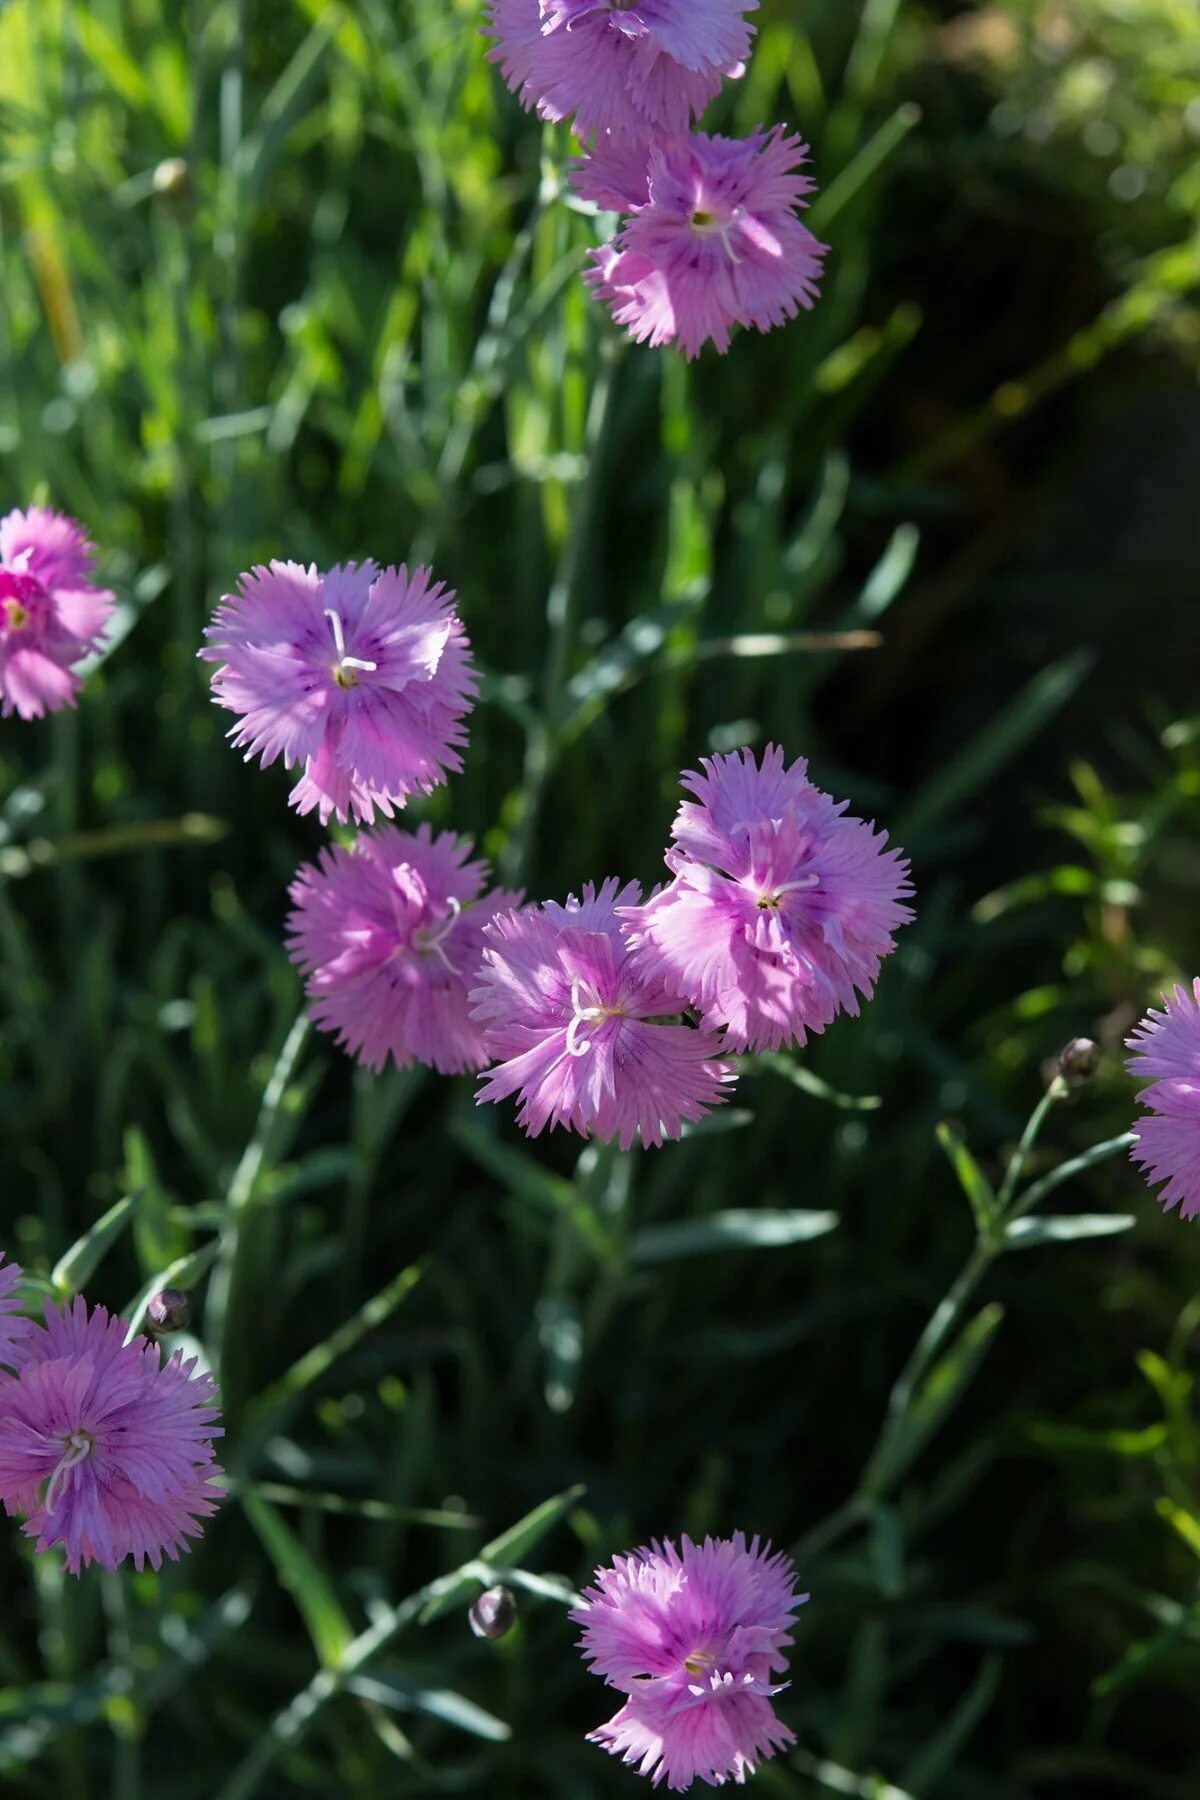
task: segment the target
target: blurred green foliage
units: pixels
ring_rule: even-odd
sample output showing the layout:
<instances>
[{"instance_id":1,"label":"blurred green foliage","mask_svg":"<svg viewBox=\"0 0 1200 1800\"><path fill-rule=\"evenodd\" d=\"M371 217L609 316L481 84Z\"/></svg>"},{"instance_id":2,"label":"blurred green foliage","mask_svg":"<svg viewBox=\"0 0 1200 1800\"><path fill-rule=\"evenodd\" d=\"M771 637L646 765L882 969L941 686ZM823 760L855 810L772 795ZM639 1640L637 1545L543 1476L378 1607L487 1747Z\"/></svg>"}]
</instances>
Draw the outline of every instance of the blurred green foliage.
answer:
<instances>
[{"instance_id":1,"label":"blurred green foliage","mask_svg":"<svg viewBox=\"0 0 1200 1800\"><path fill-rule=\"evenodd\" d=\"M474 0L12 0L0 7L0 501L51 500L87 521L123 610L78 714L0 731L0 1104L5 1244L43 1284L135 1309L163 1277L197 1290L197 1338L222 1375L235 1492L192 1557L159 1575L67 1581L8 1534L0 1661L0 1767L7 1793L69 1800L460 1793L578 1800L630 1791L634 1778L582 1742L606 1700L572 1655L561 1601L599 1559L653 1534L753 1529L798 1547L808 1606L783 1709L803 1748L755 1777L763 1792L997 1800L1059 1792L1191 1799L1200 1774L1188 1707L1199 1656L1200 1445L1192 1383L1200 1267L1194 1232L1160 1216L1125 1160L1086 1161L1130 1122L1119 1040L1160 983L1195 969L1200 740L1172 700L1195 687L1193 447L1200 246L1200 18L1188 0L1020 0L966 8L897 0L763 0L755 61L713 110L723 130L786 116L812 141L830 276L812 317L696 364L623 346L576 279L601 224L562 194L568 138L525 118L485 60ZM462 1082L356 1071L298 1020L299 988L280 945L287 882L320 834L287 814L285 777L240 765L194 658L206 614L243 567L277 553L307 560L430 558L455 587L488 678L465 771L424 810L468 832L530 892L558 895L611 872L656 881L680 769L705 751L776 738L912 851L921 908L863 1020L843 1019L799 1059L762 1058L715 1129L648 1156L521 1139ZM1101 588L1056 522L1096 448L1117 451L1149 393L1179 433L1147 476L1176 551ZM999 1191L1057 1048L1081 1031L1103 1046L1102 1072L1019 1154L1025 1184L1069 1184L1001 1244ZM497 1570L520 1591L522 1624L498 1647L470 1636L465 1607ZM953 1335L896 1378L972 1244L980 1256Z\"/></svg>"}]
</instances>

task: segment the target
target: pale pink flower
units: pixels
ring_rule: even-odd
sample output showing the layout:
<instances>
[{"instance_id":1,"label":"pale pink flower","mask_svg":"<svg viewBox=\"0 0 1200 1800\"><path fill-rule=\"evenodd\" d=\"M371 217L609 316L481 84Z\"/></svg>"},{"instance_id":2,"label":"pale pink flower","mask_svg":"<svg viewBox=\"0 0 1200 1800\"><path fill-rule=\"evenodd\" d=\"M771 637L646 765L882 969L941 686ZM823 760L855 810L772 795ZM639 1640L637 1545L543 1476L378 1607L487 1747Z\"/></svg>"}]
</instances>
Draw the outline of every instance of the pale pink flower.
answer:
<instances>
[{"instance_id":1,"label":"pale pink flower","mask_svg":"<svg viewBox=\"0 0 1200 1800\"><path fill-rule=\"evenodd\" d=\"M101 647L103 631L114 610L114 593L95 585L90 574L95 552L81 527L69 517L38 506L12 512L0 521L0 717L15 711L26 721L74 704L83 682L74 671L77 664Z\"/></svg>"},{"instance_id":2,"label":"pale pink flower","mask_svg":"<svg viewBox=\"0 0 1200 1800\"><path fill-rule=\"evenodd\" d=\"M434 837L427 823L411 835L389 826L359 837L353 849L325 849L318 864L302 867L290 891L295 908L289 919L289 953L304 973L314 1020L361 1062L379 1071L390 1056L400 1068L419 1060L446 1074L482 1068L488 1060L481 1027L470 1018L468 993L482 960L484 927L496 912L520 905L521 895L499 889L483 895L489 865L468 859L472 844L447 832Z\"/></svg>"},{"instance_id":3,"label":"pale pink flower","mask_svg":"<svg viewBox=\"0 0 1200 1800\"><path fill-rule=\"evenodd\" d=\"M694 1121L728 1097L729 1066L717 1060L716 1038L672 1019L679 1011L678 996L656 978L636 971L620 932L616 907L635 904L640 891L635 882L622 889L610 878L597 893L588 883L582 898L499 914L487 928L473 1016L483 1027L488 1051L497 1061L478 1092L481 1103L520 1093L519 1121L532 1137L551 1124L629 1146L637 1136L646 1146L679 1136L683 1121Z\"/></svg>"},{"instance_id":4,"label":"pale pink flower","mask_svg":"<svg viewBox=\"0 0 1200 1800\"><path fill-rule=\"evenodd\" d=\"M485 34L499 40L488 57L499 64L506 84L547 122L573 117L578 135L611 129L647 134L652 130L684 131L719 90L723 77L741 75L753 31L743 15L756 8L757 0L539 0L487 0Z\"/></svg>"},{"instance_id":5,"label":"pale pink flower","mask_svg":"<svg viewBox=\"0 0 1200 1800\"><path fill-rule=\"evenodd\" d=\"M814 305L826 249L801 222L797 213L814 183L796 171L809 154L801 139L778 127L738 140L696 132L644 141L640 150L628 135L612 133L583 158L572 177L580 193L600 205L629 212L612 243L594 250L586 278L635 340L657 346L676 342L690 361L710 339L723 354L728 348L733 324L766 331Z\"/></svg>"},{"instance_id":6,"label":"pale pink flower","mask_svg":"<svg viewBox=\"0 0 1200 1800\"><path fill-rule=\"evenodd\" d=\"M41 1553L62 1542L72 1574L94 1561L111 1570L129 1556L139 1570L147 1560L156 1569L164 1553L173 1560L201 1533L200 1519L211 1515L222 1493L212 1443L221 1433L215 1385L177 1352L161 1367L158 1345L138 1338L126 1345L127 1323L77 1299L63 1312L47 1301L45 1320L22 1345L17 1373L0 1376L0 1494L7 1511L25 1515L24 1529Z\"/></svg>"},{"instance_id":7,"label":"pale pink flower","mask_svg":"<svg viewBox=\"0 0 1200 1800\"><path fill-rule=\"evenodd\" d=\"M370 822L377 809L389 818L413 791L428 791L462 766L457 750L467 741L462 719L472 705L476 683L465 633L453 605L454 596L424 568L378 568L373 562L339 565L327 572L275 560L242 576L240 590L223 598L205 635L212 641L199 655L220 665L211 681L215 700L242 719L230 732L231 740L266 767L282 755L285 766L304 765L290 802L302 814L317 808L323 825L332 817Z\"/></svg>"},{"instance_id":8,"label":"pale pink flower","mask_svg":"<svg viewBox=\"0 0 1200 1800\"><path fill-rule=\"evenodd\" d=\"M901 898L911 893L907 863L870 824L846 815L845 807L811 784L803 758L786 768L782 749L768 745L760 768L750 750L702 761L702 773L686 772L681 782L697 799L682 804L673 827L674 848L666 857L676 879L640 907L621 910L638 969L696 1006L709 1030L723 1028L726 1049L774 1048L822 1031L841 1009L857 1015L859 996L870 998L882 959L894 948L893 932L913 915Z\"/></svg>"},{"instance_id":9,"label":"pale pink flower","mask_svg":"<svg viewBox=\"0 0 1200 1800\"><path fill-rule=\"evenodd\" d=\"M584 1628L580 1647L592 1670L627 1698L615 1716L589 1738L670 1791L685 1792L697 1778L711 1786L742 1782L758 1765L795 1741L793 1732L778 1719L771 1702L786 1684L772 1678L786 1670L795 1611L808 1597L797 1593L792 1561L738 1532L730 1539L682 1540L681 1554L670 1541L615 1558L611 1568L602 1568L570 1616Z\"/></svg>"},{"instance_id":10,"label":"pale pink flower","mask_svg":"<svg viewBox=\"0 0 1200 1800\"><path fill-rule=\"evenodd\" d=\"M1127 1063L1131 1075L1151 1078L1137 1098L1149 1111L1136 1121L1132 1158L1143 1168L1150 1183L1166 1182L1157 1199L1168 1212L1178 1204L1183 1220L1200 1215L1200 982L1197 978L1189 988L1177 984L1171 994L1164 994L1162 1009L1152 1007L1127 1042L1134 1054Z\"/></svg>"}]
</instances>

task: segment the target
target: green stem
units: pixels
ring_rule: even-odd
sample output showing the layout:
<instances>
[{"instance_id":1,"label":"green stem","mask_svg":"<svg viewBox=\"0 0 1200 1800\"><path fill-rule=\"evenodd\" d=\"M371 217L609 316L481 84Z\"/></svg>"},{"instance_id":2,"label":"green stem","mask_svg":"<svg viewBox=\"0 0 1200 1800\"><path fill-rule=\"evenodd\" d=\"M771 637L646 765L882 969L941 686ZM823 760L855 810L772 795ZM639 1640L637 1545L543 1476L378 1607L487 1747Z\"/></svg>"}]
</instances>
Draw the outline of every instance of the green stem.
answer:
<instances>
[{"instance_id":1,"label":"green stem","mask_svg":"<svg viewBox=\"0 0 1200 1800\"><path fill-rule=\"evenodd\" d=\"M1010 1161L997 1198L997 1215L1002 1221L1015 1192L1029 1154L1034 1146L1046 1119L1056 1103L1065 1097L1068 1091L1061 1077L1056 1076L1050 1083L1044 1095L1030 1117L1016 1149Z\"/></svg>"}]
</instances>

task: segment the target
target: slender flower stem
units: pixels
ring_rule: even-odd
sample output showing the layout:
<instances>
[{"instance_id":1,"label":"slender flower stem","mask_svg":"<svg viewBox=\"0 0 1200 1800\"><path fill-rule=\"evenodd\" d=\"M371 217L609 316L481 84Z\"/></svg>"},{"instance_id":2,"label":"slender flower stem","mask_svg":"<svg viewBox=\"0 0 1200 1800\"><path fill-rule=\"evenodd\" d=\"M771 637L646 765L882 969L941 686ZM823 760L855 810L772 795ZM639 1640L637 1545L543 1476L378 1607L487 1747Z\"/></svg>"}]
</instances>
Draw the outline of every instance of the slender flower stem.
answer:
<instances>
[{"instance_id":1,"label":"slender flower stem","mask_svg":"<svg viewBox=\"0 0 1200 1800\"><path fill-rule=\"evenodd\" d=\"M1031 1115L1006 1171L997 1199L997 1213L1003 1218L1015 1192L1029 1154L1034 1146L1044 1123L1056 1103L1065 1098L1068 1090L1061 1077L1056 1076L1049 1084L1045 1093Z\"/></svg>"},{"instance_id":2,"label":"slender flower stem","mask_svg":"<svg viewBox=\"0 0 1200 1800\"><path fill-rule=\"evenodd\" d=\"M992 1264L1008 1248L1007 1227L1033 1210L1049 1193L1078 1174L1127 1150L1135 1140L1132 1131L1107 1139L1063 1163L1034 1182L1013 1201L1025 1163L1053 1106L1066 1095L1066 1087L1053 1082L1031 1115L1009 1165L997 1198L997 1212L991 1230L979 1237L962 1269L934 1310L892 1388L877 1441L865 1463L865 1471L886 1469L888 1454L904 1435L918 1390L954 1332L971 1297ZM794 1553L800 1563L825 1552L865 1520L888 1486L886 1474L875 1488L866 1473L854 1493L799 1540Z\"/></svg>"}]
</instances>

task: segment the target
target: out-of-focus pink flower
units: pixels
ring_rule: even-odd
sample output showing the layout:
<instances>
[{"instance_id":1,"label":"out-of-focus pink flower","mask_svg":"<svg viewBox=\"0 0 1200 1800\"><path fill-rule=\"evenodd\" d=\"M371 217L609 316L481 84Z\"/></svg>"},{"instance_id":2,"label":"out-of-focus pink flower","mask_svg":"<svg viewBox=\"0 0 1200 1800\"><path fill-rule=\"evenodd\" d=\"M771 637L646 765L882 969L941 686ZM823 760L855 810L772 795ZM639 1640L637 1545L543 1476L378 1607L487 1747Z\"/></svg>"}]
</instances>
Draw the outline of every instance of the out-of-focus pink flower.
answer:
<instances>
[{"instance_id":1,"label":"out-of-focus pink flower","mask_svg":"<svg viewBox=\"0 0 1200 1800\"><path fill-rule=\"evenodd\" d=\"M490 1102L520 1093L519 1121L532 1137L557 1124L628 1147L637 1136L646 1146L679 1136L683 1121L693 1121L728 1097L729 1066L717 1060L718 1046L713 1035L668 1020L679 1011L678 995L653 976L636 971L620 932L616 907L635 904L640 892L635 882L620 890L612 878L597 893L589 883L582 896L498 915L487 928L473 1016L484 1029L486 1046L499 1065L489 1071L477 1099Z\"/></svg>"},{"instance_id":2,"label":"out-of-focus pink flower","mask_svg":"<svg viewBox=\"0 0 1200 1800\"><path fill-rule=\"evenodd\" d=\"M593 1671L628 1698L618 1712L589 1738L671 1791L686 1791L697 1778L711 1786L743 1782L759 1763L794 1742L794 1735L777 1717L771 1702L785 1685L771 1679L786 1669L795 1611L808 1597L797 1593L792 1561L738 1532L730 1539L682 1540L682 1553L669 1541L635 1551L596 1571L596 1585L583 1591L583 1604L569 1615L584 1628L580 1648Z\"/></svg>"},{"instance_id":3,"label":"out-of-focus pink flower","mask_svg":"<svg viewBox=\"0 0 1200 1800\"><path fill-rule=\"evenodd\" d=\"M234 743L267 766L282 756L286 766L304 765L290 802L302 814L317 808L321 821L372 820L377 809L389 818L413 791L428 791L462 766L457 750L467 741L462 719L472 705L476 683L465 633L453 605L454 596L424 568L379 569L373 562L339 565L327 572L275 560L242 576L239 592L224 597L205 635L212 641L199 655L220 665L212 679L214 699L242 719L229 733Z\"/></svg>"},{"instance_id":4,"label":"out-of-focus pink flower","mask_svg":"<svg viewBox=\"0 0 1200 1800\"><path fill-rule=\"evenodd\" d=\"M41 1553L62 1542L72 1574L94 1561L111 1570L129 1556L139 1570L147 1560L157 1569L164 1553L174 1561L201 1532L200 1519L211 1515L224 1490L215 1483L221 1472L213 1457L213 1440L221 1435L216 1386L176 1353L161 1367L158 1345L141 1340L125 1343L127 1323L77 1299L66 1312L47 1302L45 1328L37 1327L21 1346L18 1372L0 1376L0 1495L8 1511L25 1515L24 1529Z\"/></svg>"},{"instance_id":5,"label":"out-of-focus pink flower","mask_svg":"<svg viewBox=\"0 0 1200 1800\"><path fill-rule=\"evenodd\" d=\"M19 1264L6 1262L4 1253L0 1250L0 1365L13 1366L20 1358L22 1346L33 1330L32 1323L23 1316L17 1292L23 1280L23 1272Z\"/></svg>"},{"instance_id":6,"label":"out-of-focus pink flower","mask_svg":"<svg viewBox=\"0 0 1200 1800\"><path fill-rule=\"evenodd\" d=\"M857 1014L859 995L870 997L882 960L894 947L893 932L913 915L901 898L911 893L906 862L872 826L854 817L809 781L803 758L786 768L782 749L768 745L760 768L750 750L702 761L702 773L685 772L681 782L697 799L682 804L673 827L675 846L666 859L676 878L641 907L621 910L638 969L696 1006L710 1030L724 1027L726 1049L771 1049L823 1030L840 1009Z\"/></svg>"},{"instance_id":7,"label":"out-of-focus pink flower","mask_svg":"<svg viewBox=\"0 0 1200 1800\"><path fill-rule=\"evenodd\" d=\"M0 717L16 711L22 719L33 719L74 704L82 684L73 667L100 647L104 628L114 609L114 594L95 585L90 576L95 551L80 526L71 518L39 506L12 512L0 521Z\"/></svg>"},{"instance_id":8,"label":"out-of-focus pink flower","mask_svg":"<svg viewBox=\"0 0 1200 1800\"><path fill-rule=\"evenodd\" d=\"M1177 984L1171 994L1163 994L1163 1008L1151 1008L1126 1043L1134 1053L1126 1065L1133 1076L1151 1078L1137 1098L1150 1111L1136 1121L1132 1158L1143 1168L1150 1183L1166 1182L1157 1198L1166 1211L1179 1205L1181 1218L1190 1219L1200 1213L1200 979L1196 979L1190 989Z\"/></svg>"},{"instance_id":9,"label":"out-of-focus pink flower","mask_svg":"<svg viewBox=\"0 0 1200 1800\"><path fill-rule=\"evenodd\" d=\"M508 87L548 122L573 117L579 135L610 129L646 134L652 130L684 131L718 91L723 77L740 75L754 31L743 15L755 8L758 0L540 0L487 0L485 34L499 40L488 57L499 64Z\"/></svg>"},{"instance_id":10,"label":"out-of-focus pink flower","mask_svg":"<svg viewBox=\"0 0 1200 1800\"><path fill-rule=\"evenodd\" d=\"M779 127L738 140L695 132L640 142L619 131L601 139L577 166L571 178L580 193L603 207L630 212L612 243L592 251L593 265L585 277L636 340L658 346L676 341L690 361L710 339L724 353L734 323L766 331L814 305L826 249L800 221L797 211L814 184L797 171L809 154L801 139Z\"/></svg>"},{"instance_id":11,"label":"out-of-focus pink flower","mask_svg":"<svg viewBox=\"0 0 1200 1800\"><path fill-rule=\"evenodd\" d=\"M304 865L290 890L295 909L289 918L290 954L304 973L314 1019L360 1061L379 1071L390 1055L401 1068L417 1060L447 1074L482 1068L488 1060L481 1028L470 1017L468 993L482 961L485 925L496 912L520 905L521 895L499 889L480 898L489 870L485 861L468 861L472 844L447 832L434 837L427 823L411 835L389 826L360 837L353 849L323 850L318 865Z\"/></svg>"}]
</instances>

